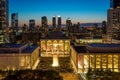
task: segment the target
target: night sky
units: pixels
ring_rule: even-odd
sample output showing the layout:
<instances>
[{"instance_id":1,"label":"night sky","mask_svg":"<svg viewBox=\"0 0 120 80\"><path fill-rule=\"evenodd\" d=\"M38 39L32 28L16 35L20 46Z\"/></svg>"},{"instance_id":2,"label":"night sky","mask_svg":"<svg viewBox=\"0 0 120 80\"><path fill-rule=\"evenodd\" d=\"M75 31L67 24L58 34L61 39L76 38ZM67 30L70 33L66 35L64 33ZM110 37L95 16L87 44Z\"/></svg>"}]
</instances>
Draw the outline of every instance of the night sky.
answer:
<instances>
[{"instance_id":1,"label":"night sky","mask_svg":"<svg viewBox=\"0 0 120 80\"><path fill-rule=\"evenodd\" d=\"M110 7L110 0L9 0L9 11L11 16L11 13L17 12L19 16L19 25L21 25L25 23L28 24L29 19L34 19L36 20L36 24L39 25L40 25L41 21L40 21L42 16L47 16L49 24L51 24L52 20L52 16L56 16L60 15L62 18L62 23L64 24L66 19L69 18L71 18L72 22L75 23L80 22L80 23L97 22L102 22L103 20L107 20L107 9L111 8Z\"/></svg>"}]
</instances>

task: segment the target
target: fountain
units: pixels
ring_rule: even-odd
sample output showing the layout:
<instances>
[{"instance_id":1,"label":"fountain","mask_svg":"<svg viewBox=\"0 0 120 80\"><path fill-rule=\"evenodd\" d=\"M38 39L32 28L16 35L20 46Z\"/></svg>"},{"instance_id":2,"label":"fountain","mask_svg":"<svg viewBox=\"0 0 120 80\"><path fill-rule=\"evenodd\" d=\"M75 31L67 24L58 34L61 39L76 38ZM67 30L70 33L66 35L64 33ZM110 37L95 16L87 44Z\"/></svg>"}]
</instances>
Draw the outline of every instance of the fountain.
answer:
<instances>
[{"instance_id":1,"label":"fountain","mask_svg":"<svg viewBox=\"0 0 120 80\"><path fill-rule=\"evenodd\" d=\"M53 62L52 66L55 67L59 66L59 63L58 56L59 55L55 54L53 56Z\"/></svg>"}]
</instances>

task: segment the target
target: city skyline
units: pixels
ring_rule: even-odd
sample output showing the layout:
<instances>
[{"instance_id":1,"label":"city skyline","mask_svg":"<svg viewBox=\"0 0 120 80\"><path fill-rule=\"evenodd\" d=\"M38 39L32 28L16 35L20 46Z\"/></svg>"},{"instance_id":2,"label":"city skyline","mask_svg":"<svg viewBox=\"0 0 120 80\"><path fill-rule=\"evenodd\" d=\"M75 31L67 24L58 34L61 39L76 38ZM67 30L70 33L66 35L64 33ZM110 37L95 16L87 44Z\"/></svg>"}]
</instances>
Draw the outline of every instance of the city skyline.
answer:
<instances>
[{"instance_id":1,"label":"city skyline","mask_svg":"<svg viewBox=\"0 0 120 80\"><path fill-rule=\"evenodd\" d=\"M20 26L24 24L29 24L29 19L35 19L36 21L36 25L41 25L41 18L42 16L46 16L48 19L48 24L52 24L52 16L56 16L56 18L59 14L62 18L62 24L65 24L67 18L70 18L74 24L75 23L79 22L82 23L87 23L102 22L103 20L107 20L107 11L110 7L110 1L108 0L92 0L94 1L86 0L70 0L72 1L64 0L66 1L62 0L35 0L37 1L31 0L9 0L9 13L10 11L9 15L11 15L13 13L17 12L18 14L19 24Z\"/></svg>"}]
</instances>

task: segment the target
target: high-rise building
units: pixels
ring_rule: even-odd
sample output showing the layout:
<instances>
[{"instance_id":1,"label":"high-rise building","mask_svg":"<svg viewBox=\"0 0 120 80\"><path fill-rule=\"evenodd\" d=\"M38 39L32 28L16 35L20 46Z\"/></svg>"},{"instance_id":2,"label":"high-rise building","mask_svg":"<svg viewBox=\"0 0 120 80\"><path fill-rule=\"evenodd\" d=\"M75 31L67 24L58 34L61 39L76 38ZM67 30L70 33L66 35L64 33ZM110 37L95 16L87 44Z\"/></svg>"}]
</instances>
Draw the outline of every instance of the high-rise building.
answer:
<instances>
[{"instance_id":1,"label":"high-rise building","mask_svg":"<svg viewBox=\"0 0 120 80\"><path fill-rule=\"evenodd\" d=\"M44 15L41 19L41 23L42 29L44 32L48 29L47 17L45 16Z\"/></svg>"},{"instance_id":2,"label":"high-rise building","mask_svg":"<svg viewBox=\"0 0 120 80\"><path fill-rule=\"evenodd\" d=\"M12 13L11 16L11 27L16 28L18 28L18 13Z\"/></svg>"},{"instance_id":3,"label":"high-rise building","mask_svg":"<svg viewBox=\"0 0 120 80\"><path fill-rule=\"evenodd\" d=\"M41 37L45 37L47 35L48 31L48 22L47 24L48 21L46 16L43 16L41 19L41 28L42 32Z\"/></svg>"},{"instance_id":4,"label":"high-rise building","mask_svg":"<svg viewBox=\"0 0 120 80\"><path fill-rule=\"evenodd\" d=\"M69 32L71 28L72 27L72 23L69 17L66 21L66 28Z\"/></svg>"},{"instance_id":5,"label":"high-rise building","mask_svg":"<svg viewBox=\"0 0 120 80\"><path fill-rule=\"evenodd\" d=\"M111 0L111 7L113 4L113 7L108 10L107 20L108 18L107 22L108 20L108 26L107 31L110 37L111 35L111 38L115 38L116 39L120 38L120 10L118 2L119 4L120 2L120 0Z\"/></svg>"},{"instance_id":6,"label":"high-rise building","mask_svg":"<svg viewBox=\"0 0 120 80\"><path fill-rule=\"evenodd\" d=\"M52 18L52 26L54 30L56 27L56 17L54 15Z\"/></svg>"},{"instance_id":7,"label":"high-rise building","mask_svg":"<svg viewBox=\"0 0 120 80\"><path fill-rule=\"evenodd\" d=\"M110 7L113 8L120 8L120 0L110 0Z\"/></svg>"},{"instance_id":8,"label":"high-rise building","mask_svg":"<svg viewBox=\"0 0 120 80\"><path fill-rule=\"evenodd\" d=\"M62 23L61 16L58 16L58 30L60 30L62 25Z\"/></svg>"},{"instance_id":9,"label":"high-rise building","mask_svg":"<svg viewBox=\"0 0 120 80\"><path fill-rule=\"evenodd\" d=\"M6 28L6 26L7 28L9 23L8 18L8 0L0 0L0 30L2 30Z\"/></svg>"},{"instance_id":10,"label":"high-rise building","mask_svg":"<svg viewBox=\"0 0 120 80\"><path fill-rule=\"evenodd\" d=\"M35 25L35 21L36 20L33 19L29 20L29 27L30 29L34 29Z\"/></svg>"}]
</instances>

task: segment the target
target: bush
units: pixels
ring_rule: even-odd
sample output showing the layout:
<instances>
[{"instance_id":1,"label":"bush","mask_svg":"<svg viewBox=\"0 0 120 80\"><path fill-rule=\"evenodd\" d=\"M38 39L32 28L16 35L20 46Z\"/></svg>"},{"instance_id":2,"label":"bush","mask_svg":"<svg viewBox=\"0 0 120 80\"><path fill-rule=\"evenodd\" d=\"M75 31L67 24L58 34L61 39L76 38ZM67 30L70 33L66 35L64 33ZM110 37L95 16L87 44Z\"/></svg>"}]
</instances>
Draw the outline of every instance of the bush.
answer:
<instances>
[{"instance_id":1,"label":"bush","mask_svg":"<svg viewBox=\"0 0 120 80\"><path fill-rule=\"evenodd\" d=\"M2 80L63 80L63 79L59 74L59 73L53 70L44 71L42 70L18 70L20 71L15 71L14 75L13 72L12 73L13 75L9 74L11 75L9 75L5 78ZM9 71L8 70L8 72L9 72ZM10 70L10 72L11 72L11 71Z\"/></svg>"}]
</instances>

